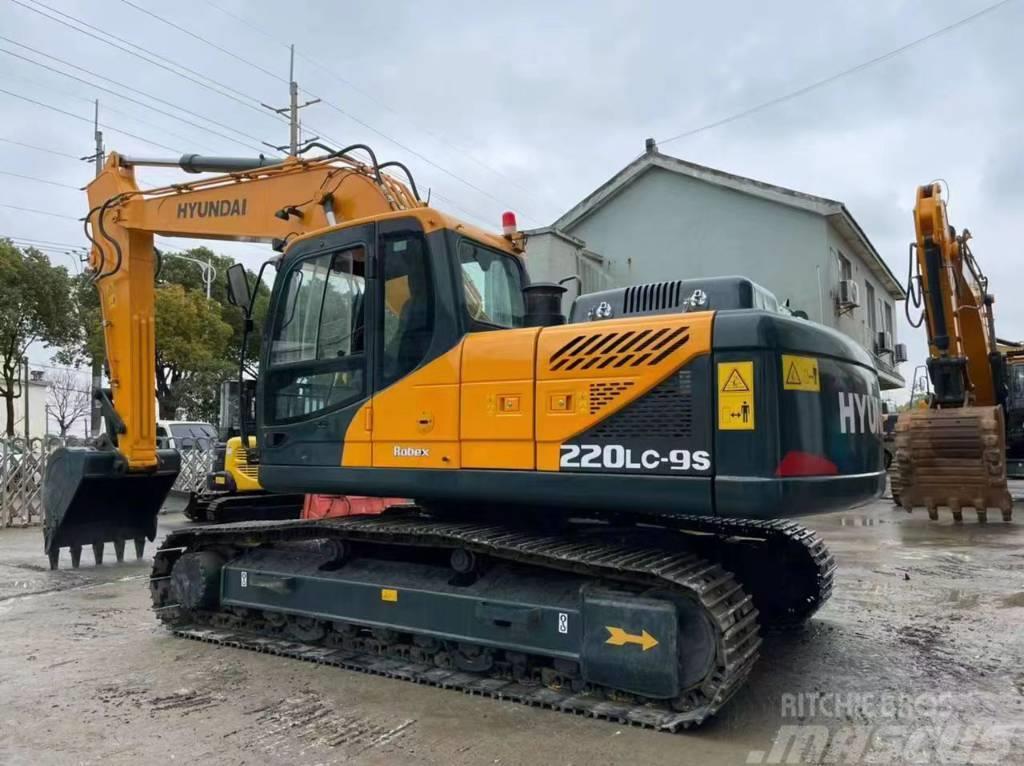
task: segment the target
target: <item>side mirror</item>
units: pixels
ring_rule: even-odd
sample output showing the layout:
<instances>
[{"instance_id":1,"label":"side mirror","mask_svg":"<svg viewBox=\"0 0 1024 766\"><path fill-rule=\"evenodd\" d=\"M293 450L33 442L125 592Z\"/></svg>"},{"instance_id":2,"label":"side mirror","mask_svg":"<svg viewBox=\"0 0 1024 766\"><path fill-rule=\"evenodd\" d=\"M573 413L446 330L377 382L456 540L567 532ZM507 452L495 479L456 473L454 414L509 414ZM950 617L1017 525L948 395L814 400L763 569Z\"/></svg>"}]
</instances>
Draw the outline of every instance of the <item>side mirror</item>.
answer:
<instances>
[{"instance_id":1,"label":"side mirror","mask_svg":"<svg viewBox=\"0 0 1024 766\"><path fill-rule=\"evenodd\" d=\"M247 316L250 312L252 300L245 267L239 263L235 263L227 269L227 294L230 303L241 308Z\"/></svg>"}]
</instances>

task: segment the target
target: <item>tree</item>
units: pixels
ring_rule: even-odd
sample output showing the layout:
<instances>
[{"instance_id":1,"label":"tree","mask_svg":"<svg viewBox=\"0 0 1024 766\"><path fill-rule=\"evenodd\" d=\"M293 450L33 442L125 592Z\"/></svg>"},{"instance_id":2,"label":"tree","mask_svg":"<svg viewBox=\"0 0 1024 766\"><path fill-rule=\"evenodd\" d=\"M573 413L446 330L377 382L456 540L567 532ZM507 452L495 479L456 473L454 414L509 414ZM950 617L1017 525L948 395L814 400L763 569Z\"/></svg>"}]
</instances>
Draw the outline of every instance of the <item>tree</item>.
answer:
<instances>
[{"instance_id":1,"label":"tree","mask_svg":"<svg viewBox=\"0 0 1024 766\"><path fill-rule=\"evenodd\" d=\"M48 402L49 412L55 420L61 437L65 437L72 426L79 420L89 416L91 404L91 397L88 389L89 383L84 381L71 370L63 370L51 377L48 382Z\"/></svg>"},{"instance_id":2,"label":"tree","mask_svg":"<svg viewBox=\"0 0 1024 766\"><path fill-rule=\"evenodd\" d=\"M168 252L161 253L156 295L157 396L162 416L172 417L178 408L184 407L192 418L216 421L218 388L223 380L236 376L244 319L242 310L227 301L226 272L233 260L201 247L181 253L204 262L210 261L217 270L217 277L212 285L210 301L206 299L202 271L195 263L175 258ZM76 365L84 362L94 353L105 356L97 291L86 275L75 282L75 297L82 338L73 345L62 350L58 357L63 364ZM261 324L269 299L269 289L263 283L258 290L254 315L256 327L248 339L246 358L250 364L259 358ZM250 272L250 283L255 284L255 275Z\"/></svg>"},{"instance_id":3,"label":"tree","mask_svg":"<svg viewBox=\"0 0 1024 766\"><path fill-rule=\"evenodd\" d=\"M227 378L235 367L227 351L233 328L221 318L220 306L214 301L206 299L204 293L191 290L177 284L160 285L156 292L157 394L162 414L172 416L179 407L184 406L195 415L210 419L216 414L216 387L220 380Z\"/></svg>"},{"instance_id":4,"label":"tree","mask_svg":"<svg viewBox=\"0 0 1024 766\"><path fill-rule=\"evenodd\" d=\"M222 319L231 327L231 335L228 342L228 354L237 367L245 316L242 310L228 301L226 283L226 271L235 261L230 257L219 255L204 246L184 251L180 254L204 262L210 262L217 272L216 277L211 287L211 299L219 305ZM162 253L159 282L165 284L178 284L189 290L206 294L202 271L195 263L174 257L174 252ZM262 282L258 284L253 314L255 326L248 339L246 350L246 361L251 364L258 361L261 349L262 325L269 301L270 289ZM250 285L256 285L256 276L251 270L248 274Z\"/></svg>"},{"instance_id":5,"label":"tree","mask_svg":"<svg viewBox=\"0 0 1024 766\"><path fill-rule=\"evenodd\" d=\"M18 249L8 239L0 240L0 393L6 405L6 433L13 436L15 416L14 399L21 395L20 375L22 360L29 346L38 341L53 346L66 347L79 338L80 325L75 302L72 296L72 281L65 267L52 265L44 254L34 248Z\"/></svg>"}]
</instances>

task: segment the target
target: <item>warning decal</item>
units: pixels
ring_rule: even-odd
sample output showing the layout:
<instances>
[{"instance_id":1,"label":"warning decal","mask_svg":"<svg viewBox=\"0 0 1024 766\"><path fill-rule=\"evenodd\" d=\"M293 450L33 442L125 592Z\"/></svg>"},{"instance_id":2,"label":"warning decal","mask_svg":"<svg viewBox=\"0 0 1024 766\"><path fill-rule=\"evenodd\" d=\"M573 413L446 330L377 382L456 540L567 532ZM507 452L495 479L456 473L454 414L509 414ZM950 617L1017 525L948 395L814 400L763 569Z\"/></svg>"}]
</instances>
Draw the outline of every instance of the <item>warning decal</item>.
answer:
<instances>
[{"instance_id":1,"label":"warning decal","mask_svg":"<svg viewBox=\"0 0 1024 766\"><path fill-rule=\"evenodd\" d=\"M722 362L717 365L718 387L718 429L723 430L755 430L753 361L741 361L739 362Z\"/></svg>"},{"instance_id":2,"label":"warning decal","mask_svg":"<svg viewBox=\"0 0 1024 766\"><path fill-rule=\"evenodd\" d=\"M815 392L820 392L820 383L817 358L782 354L782 366L783 386L785 390L791 390Z\"/></svg>"},{"instance_id":3,"label":"warning decal","mask_svg":"<svg viewBox=\"0 0 1024 766\"><path fill-rule=\"evenodd\" d=\"M721 391L727 393L750 393L750 388L737 367L733 366L727 378L721 387Z\"/></svg>"}]
</instances>

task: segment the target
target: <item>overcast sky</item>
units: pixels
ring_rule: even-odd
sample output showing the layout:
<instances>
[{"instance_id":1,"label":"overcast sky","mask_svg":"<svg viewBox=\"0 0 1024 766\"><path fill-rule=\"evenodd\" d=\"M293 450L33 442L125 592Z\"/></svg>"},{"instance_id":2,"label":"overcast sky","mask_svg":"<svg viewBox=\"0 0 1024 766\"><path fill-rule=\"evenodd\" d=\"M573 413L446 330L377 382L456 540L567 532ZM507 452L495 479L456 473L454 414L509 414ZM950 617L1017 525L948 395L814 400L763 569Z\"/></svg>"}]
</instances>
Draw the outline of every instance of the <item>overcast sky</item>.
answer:
<instances>
[{"instance_id":1,"label":"overcast sky","mask_svg":"<svg viewBox=\"0 0 1024 766\"><path fill-rule=\"evenodd\" d=\"M304 111L306 128L331 143L369 142L382 159L401 159L413 169L421 189L431 188L436 206L497 229L502 209L516 209L525 228L548 224L639 154L647 136L662 139L704 125L878 56L990 5L994 0L913 0L883 3L745 2L639 4L626 2L407 3L277 2L230 0L130 1L267 70L262 71L119 0L97 2L41 1L64 17L31 0L0 0L1 48L140 100L216 132L209 132L4 53L0 55L0 88L80 116L82 120L0 93L0 173L17 173L75 187L87 182L92 170L74 158L92 151L91 99L100 98L107 147L125 153L166 156L186 152L252 155L262 142L285 143L288 126L257 104L287 101L288 42L297 46L297 78L307 97L327 100ZM692 161L845 202L900 280L904 280L915 186L941 176L950 184L950 222L973 232L975 254L992 279L999 336L1024 339L1024 301L1011 295L1024 262L1014 235L1024 217L1024 59L1020 58L1024 0L1018 0L906 52L802 96L692 137L660 144L662 151ZM0 235L84 245L78 217L85 212L85 195L75 190L0 174ZM95 37L116 36L219 82L206 88L30 10L27 5L74 26L91 23ZM902 367L907 379L926 354L924 337L901 321L897 335L910 346L911 362ZM268 253L259 246L225 244L217 247L255 267ZM103 81L13 44L12 40L116 81ZM170 181L175 175L152 170L140 173L143 182ZM2 204L46 210L69 218L14 211ZM129 91L128 86L166 101L161 105ZM58 155L25 148L9 140L45 147Z\"/></svg>"}]
</instances>

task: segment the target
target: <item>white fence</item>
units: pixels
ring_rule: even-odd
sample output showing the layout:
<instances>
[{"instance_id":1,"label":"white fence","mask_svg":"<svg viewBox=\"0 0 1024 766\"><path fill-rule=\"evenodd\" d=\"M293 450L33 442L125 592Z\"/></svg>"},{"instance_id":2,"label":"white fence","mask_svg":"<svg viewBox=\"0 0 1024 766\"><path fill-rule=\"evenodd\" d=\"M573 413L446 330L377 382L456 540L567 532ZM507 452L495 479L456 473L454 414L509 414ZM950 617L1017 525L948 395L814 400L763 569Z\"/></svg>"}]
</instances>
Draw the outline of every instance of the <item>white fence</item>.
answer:
<instances>
[{"instance_id":1,"label":"white fence","mask_svg":"<svg viewBox=\"0 0 1024 766\"><path fill-rule=\"evenodd\" d=\"M42 478L48 456L61 442L53 440L32 439L27 442L21 438L0 438L0 527L41 525L43 513L41 491Z\"/></svg>"},{"instance_id":2,"label":"white fence","mask_svg":"<svg viewBox=\"0 0 1024 766\"><path fill-rule=\"evenodd\" d=\"M20 438L0 438L0 528L7 527L39 525L43 522L42 481L47 461L51 453L63 444L60 439L32 439L28 442ZM181 471L171 490L186 494L199 490L204 486L206 474L211 470L216 446L212 441L181 452Z\"/></svg>"}]
</instances>

